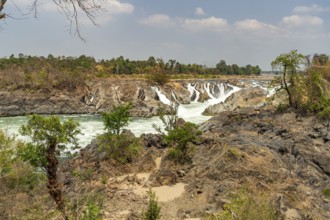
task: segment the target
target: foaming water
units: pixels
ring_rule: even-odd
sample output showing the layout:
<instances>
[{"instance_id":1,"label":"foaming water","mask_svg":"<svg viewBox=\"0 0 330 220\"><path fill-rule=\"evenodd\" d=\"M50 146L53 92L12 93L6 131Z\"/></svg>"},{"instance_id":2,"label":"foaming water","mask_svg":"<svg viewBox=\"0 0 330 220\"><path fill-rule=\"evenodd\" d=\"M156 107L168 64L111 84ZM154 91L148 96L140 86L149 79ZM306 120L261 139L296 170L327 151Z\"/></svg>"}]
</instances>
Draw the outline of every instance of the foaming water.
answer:
<instances>
[{"instance_id":1,"label":"foaming water","mask_svg":"<svg viewBox=\"0 0 330 220\"><path fill-rule=\"evenodd\" d=\"M182 118L186 121L192 122L198 124L206 121L211 117L202 115L204 111L208 106L223 102L232 94L242 89L241 88L225 83L206 83L202 87L210 98L204 102L198 102L200 95L200 91L198 91L198 84L188 84L188 89L190 93L191 104L179 104L177 113L178 117ZM72 118L80 123L80 129L82 133L78 138L80 146L85 146L90 143L91 140L97 137L97 135L104 133L104 126L100 115L61 115L60 117L64 120L70 118ZM137 137L144 133L156 133L156 131L153 127L154 123L157 127L162 127L163 125L159 117L143 118L131 117L128 125L126 128L132 131ZM23 116L18 116L16 117L8 117L0 118L0 129L2 129L10 135L15 135L19 139L23 140L28 140L27 137L20 137L19 130L22 125L27 123L27 117ZM175 105L161 91L158 87L152 87L159 97L159 100L165 104L172 106ZM171 95L177 104L178 102L174 92L172 90Z\"/></svg>"}]
</instances>

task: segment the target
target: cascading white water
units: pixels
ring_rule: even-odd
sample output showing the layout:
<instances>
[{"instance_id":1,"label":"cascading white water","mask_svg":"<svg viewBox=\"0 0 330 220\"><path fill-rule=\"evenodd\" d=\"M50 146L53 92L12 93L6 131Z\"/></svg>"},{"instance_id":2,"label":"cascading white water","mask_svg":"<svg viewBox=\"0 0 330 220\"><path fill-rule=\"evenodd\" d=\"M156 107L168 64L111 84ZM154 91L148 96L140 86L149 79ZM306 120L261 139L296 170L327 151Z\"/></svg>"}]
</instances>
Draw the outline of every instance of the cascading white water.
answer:
<instances>
[{"instance_id":1,"label":"cascading white water","mask_svg":"<svg viewBox=\"0 0 330 220\"><path fill-rule=\"evenodd\" d=\"M211 116L206 116L202 115L202 114L207 107L218 103L223 102L232 94L237 91L241 90L241 88L231 85L227 84L232 89L228 91L225 91L225 84L223 83L218 83L211 85L211 83L208 83L204 84L204 89L210 98L207 101L203 102L193 102L189 104L183 104L179 105L178 112L177 111L178 116L188 121L196 123L200 123L205 121L209 119L210 117ZM190 91L194 91L194 89L197 91L196 87L192 87L194 86L188 84L188 90L190 87ZM215 95L215 87L216 85L219 89L219 94Z\"/></svg>"},{"instance_id":2,"label":"cascading white water","mask_svg":"<svg viewBox=\"0 0 330 220\"><path fill-rule=\"evenodd\" d=\"M242 89L239 87L224 83L207 83L203 87L209 98L206 102L198 102L200 94L201 93L197 90L198 84L193 85L188 83L188 88L191 98L195 92L196 96L195 99L189 104L179 104L177 115L187 121L195 123L201 123L209 119L211 116L203 116L202 114L207 107L224 101L232 94ZM60 116L64 119L73 117L75 119L80 123L80 128L83 134L78 137L81 146L86 146L94 138L99 134L104 133L104 126L101 117L96 115L71 115L69 116ZM136 136L140 136L143 133L156 133L152 125L162 126L162 123L159 117L154 117L150 118L131 118L127 129L130 129ZM26 124L27 120L26 116L20 116L18 117L12 117L0 118L0 129L4 129L11 135L17 135L21 139L18 131L22 124ZM167 105L172 105L173 103L162 93L160 89L156 87L151 87L157 94L160 101ZM175 100L176 96L173 90L171 94Z\"/></svg>"},{"instance_id":3,"label":"cascading white water","mask_svg":"<svg viewBox=\"0 0 330 220\"><path fill-rule=\"evenodd\" d=\"M200 93L196 88L198 84L197 85L196 83L194 87L191 83L188 83L187 88L190 93L190 100L193 102L198 102L200 95ZM192 101L192 98L195 94L195 97Z\"/></svg>"},{"instance_id":4,"label":"cascading white water","mask_svg":"<svg viewBox=\"0 0 330 220\"><path fill-rule=\"evenodd\" d=\"M160 101L165 104L168 105L170 105L171 107L172 103L163 93L162 93L158 87L150 87L156 92L157 96L158 94L159 100Z\"/></svg>"},{"instance_id":5,"label":"cascading white water","mask_svg":"<svg viewBox=\"0 0 330 220\"><path fill-rule=\"evenodd\" d=\"M171 94L171 95L174 101L179 104L180 103L177 98L176 95L172 89Z\"/></svg>"}]
</instances>

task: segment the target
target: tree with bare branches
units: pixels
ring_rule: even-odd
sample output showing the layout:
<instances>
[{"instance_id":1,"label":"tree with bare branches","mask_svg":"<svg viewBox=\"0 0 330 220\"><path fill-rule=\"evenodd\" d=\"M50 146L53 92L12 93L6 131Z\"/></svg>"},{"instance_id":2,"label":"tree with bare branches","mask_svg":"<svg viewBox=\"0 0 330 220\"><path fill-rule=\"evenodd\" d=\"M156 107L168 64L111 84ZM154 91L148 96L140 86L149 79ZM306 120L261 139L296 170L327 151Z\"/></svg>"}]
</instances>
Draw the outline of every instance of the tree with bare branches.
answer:
<instances>
[{"instance_id":1,"label":"tree with bare branches","mask_svg":"<svg viewBox=\"0 0 330 220\"><path fill-rule=\"evenodd\" d=\"M81 39L84 40L84 39L80 31L79 18L80 20L81 15L86 16L94 25L96 24L95 20L95 16L97 12L102 11L103 7L102 4L104 0L52 0L55 5L57 6L58 10L64 14L69 22L70 26L70 30L71 34L76 35ZM36 17L38 13L39 0L30 0L31 4L30 5L28 14L32 15ZM5 5L8 0L0 0L0 20L5 18L9 16L5 11ZM15 2L15 0L12 1Z\"/></svg>"}]
</instances>

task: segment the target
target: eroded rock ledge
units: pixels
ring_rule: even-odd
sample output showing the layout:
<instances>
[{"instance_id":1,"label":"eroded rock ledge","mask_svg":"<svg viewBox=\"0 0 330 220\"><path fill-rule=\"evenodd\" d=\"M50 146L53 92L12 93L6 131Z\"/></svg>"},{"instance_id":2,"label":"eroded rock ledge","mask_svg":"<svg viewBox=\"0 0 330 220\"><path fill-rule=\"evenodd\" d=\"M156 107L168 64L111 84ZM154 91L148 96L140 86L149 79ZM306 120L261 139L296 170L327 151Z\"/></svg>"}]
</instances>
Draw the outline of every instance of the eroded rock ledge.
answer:
<instances>
[{"instance_id":1,"label":"eroded rock ledge","mask_svg":"<svg viewBox=\"0 0 330 220\"><path fill-rule=\"evenodd\" d=\"M330 185L330 123L319 121L314 117L302 117L290 112L279 114L266 110L256 110L252 108L245 108L235 112L227 111L216 116L201 126L203 133L201 142L197 144L192 163L183 165L176 164L166 159L166 149L158 146L157 141L162 139L156 138L148 141L143 156L128 167L118 167L96 154L98 148L95 143L84 149L81 155L71 162L72 167L68 170L77 169L94 170L91 180L84 182L85 186L79 186L73 191L82 191L83 187L95 188L108 198L105 202L105 212L108 219L138 219L143 206L146 206L147 198L134 193L133 189L137 186L147 188L151 186L173 186L179 183L185 184L185 192L173 200L160 203L164 219L202 218L207 214L215 214L224 209L225 205L233 202L228 195L238 193L240 189L248 189L250 193L268 195L264 199L276 209L279 219L330 219L330 201L321 191ZM133 173L122 181L105 185L100 183L101 177L109 181L116 176L121 176L128 173ZM145 172L151 172L147 179L141 179L139 175ZM154 162L155 157L162 157L161 164L157 166ZM73 187L73 182L68 187Z\"/></svg>"}]
</instances>

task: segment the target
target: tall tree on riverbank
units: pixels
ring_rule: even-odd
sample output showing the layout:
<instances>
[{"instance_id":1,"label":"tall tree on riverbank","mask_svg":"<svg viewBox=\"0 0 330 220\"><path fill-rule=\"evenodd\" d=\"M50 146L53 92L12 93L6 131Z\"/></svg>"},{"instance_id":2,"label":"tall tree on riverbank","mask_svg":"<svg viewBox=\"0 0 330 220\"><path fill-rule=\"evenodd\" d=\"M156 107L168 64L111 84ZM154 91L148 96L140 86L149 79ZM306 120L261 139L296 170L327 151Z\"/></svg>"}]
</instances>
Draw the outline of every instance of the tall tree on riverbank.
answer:
<instances>
[{"instance_id":1,"label":"tall tree on riverbank","mask_svg":"<svg viewBox=\"0 0 330 220\"><path fill-rule=\"evenodd\" d=\"M72 144L77 145L77 140L76 135L81 132L78 128L79 124L71 119L61 123L59 116L44 117L38 115L34 115L29 118L27 125L23 125L20 131L22 135L28 136L31 138L31 142L27 144L27 147L22 149L19 153L23 159L30 162L32 166L38 167L45 171L48 179L47 187L50 195L56 203L58 209L62 214L64 219L68 220L69 218L66 211L64 200L62 194L62 189L61 185L58 181L57 173L58 171L58 158L67 148L67 144Z\"/></svg>"},{"instance_id":2,"label":"tall tree on riverbank","mask_svg":"<svg viewBox=\"0 0 330 220\"><path fill-rule=\"evenodd\" d=\"M280 69L282 72L282 78L281 82L282 88L284 88L288 95L289 100L289 104L291 107L295 107L294 97L293 96L292 89L295 85L295 79L300 66L304 63L304 61L305 57L301 54L296 51L298 50L292 50L288 53L284 53L278 56L271 64L274 69ZM289 81L290 85L289 87L288 83Z\"/></svg>"}]
</instances>

